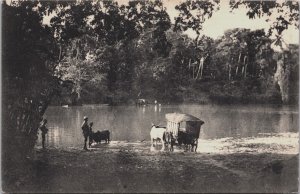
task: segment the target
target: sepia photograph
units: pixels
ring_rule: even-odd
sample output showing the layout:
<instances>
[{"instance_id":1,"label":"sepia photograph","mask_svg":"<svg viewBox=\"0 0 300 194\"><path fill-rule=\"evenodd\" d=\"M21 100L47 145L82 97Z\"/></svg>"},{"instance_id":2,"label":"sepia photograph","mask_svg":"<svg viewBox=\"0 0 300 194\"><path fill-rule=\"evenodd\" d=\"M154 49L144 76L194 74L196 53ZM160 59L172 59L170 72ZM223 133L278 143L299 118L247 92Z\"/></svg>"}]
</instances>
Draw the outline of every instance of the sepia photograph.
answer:
<instances>
[{"instance_id":1,"label":"sepia photograph","mask_svg":"<svg viewBox=\"0 0 300 194\"><path fill-rule=\"evenodd\" d=\"M1 193L244 193L299 193L299 0L89 0L1 0L1 7Z\"/></svg>"}]
</instances>

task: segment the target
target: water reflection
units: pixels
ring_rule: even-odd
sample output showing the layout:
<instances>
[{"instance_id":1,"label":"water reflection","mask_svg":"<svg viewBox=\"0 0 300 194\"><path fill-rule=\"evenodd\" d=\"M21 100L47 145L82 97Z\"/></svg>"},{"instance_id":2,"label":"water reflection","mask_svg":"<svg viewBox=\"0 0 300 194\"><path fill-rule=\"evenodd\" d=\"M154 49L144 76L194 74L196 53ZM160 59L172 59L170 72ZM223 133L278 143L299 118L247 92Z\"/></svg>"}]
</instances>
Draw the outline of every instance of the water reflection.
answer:
<instances>
[{"instance_id":1,"label":"water reflection","mask_svg":"<svg viewBox=\"0 0 300 194\"><path fill-rule=\"evenodd\" d=\"M149 135L151 124L152 123L166 127L165 114L173 112L182 112L191 114L202 119L206 122L202 127L200 135L200 139L207 139L229 137L244 137L255 136L260 133L298 132L298 112L296 107L245 106L228 106L206 105L178 105L158 106L150 105L145 107L125 106L112 107L104 106L83 106L66 108L58 107L49 107L45 116L48 120L48 125L49 131L47 137L47 145L54 146L73 146L77 147L83 145L82 131L80 127L84 116L89 116L89 122L94 122L93 131L108 129L111 131L111 136L112 140L125 141L136 141L149 140ZM39 145L41 141L39 138Z\"/></svg>"},{"instance_id":2,"label":"water reflection","mask_svg":"<svg viewBox=\"0 0 300 194\"><path fill-rule=\"evenodd\" d=\"M145 113L146 107L144 105L142 108L143 111L141 112Z\"/></svg>"}]
</instances>

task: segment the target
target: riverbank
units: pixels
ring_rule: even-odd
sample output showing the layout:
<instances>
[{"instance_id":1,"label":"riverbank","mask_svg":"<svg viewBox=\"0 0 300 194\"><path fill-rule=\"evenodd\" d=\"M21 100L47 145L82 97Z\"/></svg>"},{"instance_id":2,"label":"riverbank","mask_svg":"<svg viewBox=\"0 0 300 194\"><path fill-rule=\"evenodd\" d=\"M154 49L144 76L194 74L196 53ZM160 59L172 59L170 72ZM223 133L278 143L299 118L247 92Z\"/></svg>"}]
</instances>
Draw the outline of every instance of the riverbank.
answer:
<instances>
[{"instance_id":1,"label":"riverbank","mask_svg":"<svg viewBox=\"0 0 300 194\"><path fill-rule=\"evenodd\" d=\"M274 84L273 80L267 80L263 78L258 79L248 78L244 80L233 80L229 81L221 80L217 81L211 80L204 80L192 81L185 85L176 87L171 89L167 88L153 91L153 88L161 87L162 83L156 86L143 88L143 96L138 97L134 91L131 96L126 92L117 92L113 95L106 92L99 96L95 96L95 89L89 89L82 95L82 99L79 100L68 92L64 93L63 97L59 99L55 98L52 100L51 105L60 105L67 104L72 105L93 104L108 104L113 106L122 105L134 105L137 101L138 98L146 99L150 103L154 103L155 99L161 104L185 104L189 103L198 104L207 104L242 105L248 104L281 105L285 104L297 106L299 97L298 86L298 79L290 83L289 93L285 95L289 96L288 100L284 102L282 100L282 95L278 84Z\"/></svg>"},{"instance_id":2,"label":"riverbank","mask_svg":"<svg viewBox=\"0 0 300 194\"><path fill-rule=\"evenodd\" d=\"M60 149L51 147L44 150L37 146L34 155L26 160L26 166L4 172L6 183L4 189L8 192L124 192L132 193L149 192L219 192L238 192L283 193L298 192L298 145L295 134L289 134L284 137L270 138L266 136L262 139L252 138L236 140L228 138L201 142L197 153L186 152L178 148L173 152L149 152L150 142L112 142L108 144L94 145L88 152L77 148ZM161 149L158 145L157 150Z\"/></svg>"}]
</instances>

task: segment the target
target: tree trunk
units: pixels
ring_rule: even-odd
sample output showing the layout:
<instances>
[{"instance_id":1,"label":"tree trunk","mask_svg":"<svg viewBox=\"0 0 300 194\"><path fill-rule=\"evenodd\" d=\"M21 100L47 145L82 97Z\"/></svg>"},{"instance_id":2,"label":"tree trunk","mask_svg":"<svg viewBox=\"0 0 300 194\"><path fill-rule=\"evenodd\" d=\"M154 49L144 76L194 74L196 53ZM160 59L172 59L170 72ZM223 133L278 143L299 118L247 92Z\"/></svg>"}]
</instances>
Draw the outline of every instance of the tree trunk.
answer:
<instances>
[{"instance_id":1,"label":"tree trunk","mask_svg":"<svg viewBox=\"0 0 300 194\"><path fill-rule=\"evenodd\" d=\"M231 66L232 65L228 64L228 79L230 82L231 78Z\"/></svg>"},{"instance_id":2,"label":"tree trunk","mask_svg":"<svg viewBox=\"0 0 300 194\"><path fill-rule=\"evenodd\" d=\"M2 150L9 158L14 159L15 157L23 159L31 153L35 145L37 139L37 135L40 122L48 106L53 95L55 90L47 88L41 91L37 92L37 88L33 89L27 88L27 90L34 90L35 94L31 94L34 92L28 92L28 95L23 93L18 95L16 95L22 86L26 88L26 86L21 85L20 83L16 84L18 82L10 81L15 83L6 82L5 86L2 91L5 91L5 96L3 96L3 114L2 122L3 120L2 131ZM14 84L19 86L13 87ZM51 87L49 83L49 88Z\"/></svg>"},{"instance_id":3,"label":"tree trunk","mask_svg":"<svg viewBox=\"0 0 300 194\"><path fill-rule=\"evenodd\" d=\"M247 56L245 56L244 59L244 78L246 78L247 74L248 63L247 60Z\"/></svg>"},{"instance_id":4,"label":"tree trunk","mask_svg":"<svg viewBox=\"0 0 300 194\"><path fill-rule=\"evenodd\" d=\"M203 63L200 59L199 65L198 68L198 69L195 80L197 80L199 76L199 72L200 74L200 79L202 79Z\"/></svg>"},{"instance_id":5,"label":"tree trunk","mask_svg":"<svg viewBox=\"0 0 300 194\"><path fill-rule=\"evenodd\" d=\"M289 83L290 73L290 65L286 64L285 63L284 59L281 59L277 61L277 70L274 76L275 83L279 83L278 84L280 88L280 91L283 104L284 103L288 103L290 99L290 91L289 93L290 87Z\"/></svg>"}]
</instances>

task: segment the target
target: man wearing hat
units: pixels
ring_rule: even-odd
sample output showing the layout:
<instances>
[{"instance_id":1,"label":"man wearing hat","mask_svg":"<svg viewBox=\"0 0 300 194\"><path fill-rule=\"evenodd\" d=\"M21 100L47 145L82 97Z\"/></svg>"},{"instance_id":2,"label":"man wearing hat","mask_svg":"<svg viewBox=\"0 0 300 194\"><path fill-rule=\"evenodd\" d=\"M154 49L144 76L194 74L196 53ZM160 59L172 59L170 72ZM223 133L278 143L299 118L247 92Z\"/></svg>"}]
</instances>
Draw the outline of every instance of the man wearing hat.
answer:
<instances>
[{"instance_id":1,"label":"man wearing hat","mask_svg":"<svg viewBox=\"0 0 300 194\"><path fill-rule=\"evenodd\" d=\"M47 123L47 119L43 119L41 123L40 127L39 127L42 133L42 144L43 150L45 147L45 135L47 134L48 130L48 128L46 126Z\"/></svg>"},{"instance_id":2,"label":"man wearing hat","mask_svg":"<svg viewBox=\"0 0 300 194\"><path fill-rule=\"evenodd\" d=\"M89 128L88 121L88 117L84 116L84 120L82 125L81 128L83 133L84 139L84 148L82 149L87 150L87 139L89 135Z\"/></svg>"}]
</instances>

